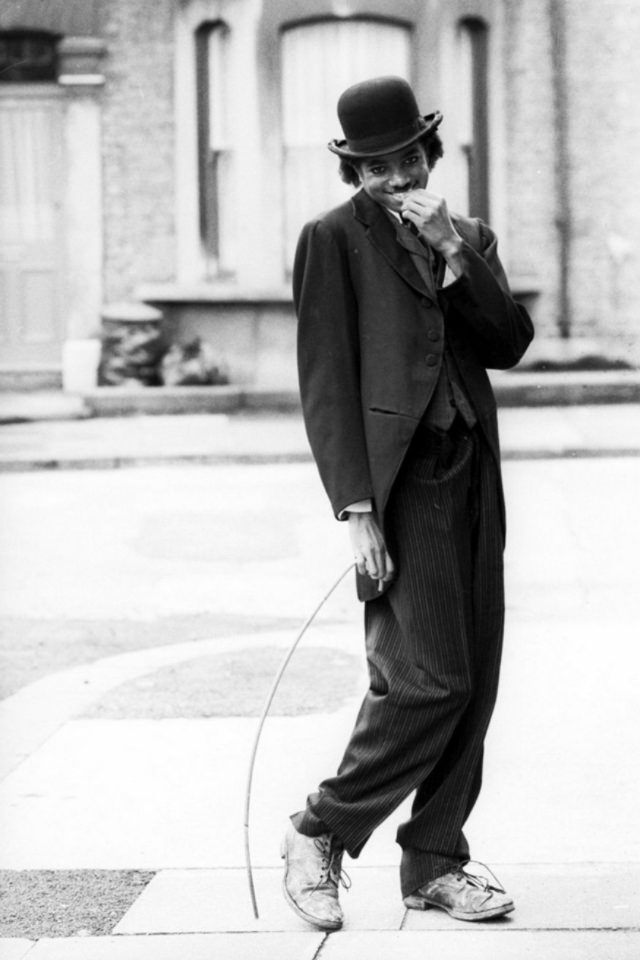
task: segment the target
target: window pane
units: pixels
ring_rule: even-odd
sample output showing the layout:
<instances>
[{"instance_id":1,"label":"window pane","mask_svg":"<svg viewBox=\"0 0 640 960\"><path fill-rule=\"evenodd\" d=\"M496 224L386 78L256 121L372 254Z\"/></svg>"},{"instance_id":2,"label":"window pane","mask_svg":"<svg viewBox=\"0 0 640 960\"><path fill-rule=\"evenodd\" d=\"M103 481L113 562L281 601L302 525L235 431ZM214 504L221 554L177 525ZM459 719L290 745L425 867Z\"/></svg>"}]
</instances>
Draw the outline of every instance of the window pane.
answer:
<instances>
[{"instance_id":1,"label":"window pane","mask_svg":"<svg viewBox=\"0 0 640 960\"><path fill-rule=\"evenodd\" d=\"M227 129L227 106L229 102L227 86L228 76L227 55L229 31L223 23L204 23L196 32L197 95L200 219L200 232L208 263L208 273L217 275L234 272L236 263L235 220L231 214L234 207L234 154Z\"/></svg>"},{"instance_id":2,"label":"window pane","mask_svg":"<svg viewBox=\"0 0 640 960\"><path fill-rule=\"evenodd\" d=\"M296 243L302 225L313 216L345 200L349 194L348 188L340 181L337 171L338 161L326 149L327 142L342 135L336 112L336 103L343 90L352 84L381 74L393 74L409 78L410 34L408 29L394 24L356 20L337 20L294 27L284 32L282 46L283 72L283 119L286 267L291 268Z\"/></svg>"},{"instance_id":3,"label":"window pane","mask_svg":"<svg viewBox=\"0 0 640 960\"><path fill-rule=\"evenodd\" d=\"M33 104L19 110L7 109L0 111L0 240L24 243L51 240L55 237L55 213L56 189L54 181L54 168L51 162L51 144L55 135L51 111L45 107Z\"/></svg>"},{"instance_id":4,"label":"window pane","mask_svg":"<svg viewBox=\"0 0 640 960\"><path fill-rule=\"evenodd\" d=\"M466 18L459 23L458 46L461 85L460 90L460 114L458 118L459 146L465 157L467 174L468 213L489 220L489 198L488 181L489 159L488 133L488 28L483 21L473 18Z\"/></svg>"},{"instance_id":5,"label":"window pane","mask_svg":"<svg viewBox=\"0 0 640 960\"><path fill-rule=\"evenodd\" d=\"M48 82L56 81L56 39L52 35L37 31L0 31L0 83Z\"/></svg>"}]
</instances>

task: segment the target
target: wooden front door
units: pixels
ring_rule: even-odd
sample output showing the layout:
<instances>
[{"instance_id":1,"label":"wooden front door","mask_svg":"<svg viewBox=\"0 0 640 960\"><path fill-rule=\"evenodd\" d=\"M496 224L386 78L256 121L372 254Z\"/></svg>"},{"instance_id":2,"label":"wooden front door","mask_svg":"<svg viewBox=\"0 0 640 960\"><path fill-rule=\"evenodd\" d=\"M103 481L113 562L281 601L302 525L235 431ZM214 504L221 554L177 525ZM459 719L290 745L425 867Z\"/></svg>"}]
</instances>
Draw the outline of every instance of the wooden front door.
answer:
<instances>
[{"instance_id":1,"label":"wooden front door","mask_svg":"<svg viewBox=\"0 0 640 960\"><path fill-rule=\"evenodd\" d=\"M63 337L63 272L64 238L62 193L63 189L63 102L56 90L25 85L0 94L0 353L3 368L60 364Z\"/></svg>"}]
</instances>

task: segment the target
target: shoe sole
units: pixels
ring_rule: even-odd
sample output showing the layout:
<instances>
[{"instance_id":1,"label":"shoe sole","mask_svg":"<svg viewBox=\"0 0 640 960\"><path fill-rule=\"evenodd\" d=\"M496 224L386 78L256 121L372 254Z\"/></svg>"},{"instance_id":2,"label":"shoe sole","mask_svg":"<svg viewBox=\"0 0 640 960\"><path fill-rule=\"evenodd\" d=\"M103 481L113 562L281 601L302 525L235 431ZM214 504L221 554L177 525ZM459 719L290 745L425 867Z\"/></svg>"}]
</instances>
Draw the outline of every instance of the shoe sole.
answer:
<instances>
[{"instance_id":1,"label":"shoe sole","mask_svg":"<svg viewBox=\"0 0 640 960\"><path fill-rule=\"evenodd\" d=\"M408 909L420 910L424 911L430 909L442 909L452 917L459 920L474 922L486 920L506 915L515 909L513 902L489 909L480 913L466 913L458 910L454 907L449 907L437 902L431 901L426 898L413 895L404 898L403 902Z\"/></svg>"},{"instance_id":2,"label":"shoe sole","mask_svg":"<svg viewBox=\"0 0 640 960\"><path fill-rule=\"evenodd\" d=\"M290 894L286 885L286 880L288 868L288 863L285 851L281 849L281 856L285 863L285 874L282 884L283 893L286 901L291 908L302 920L319 929L330 932L336 931L341 929L343 925L343 921L320 920L306 913L297 903Z\"/></svg>"}]
</instances>

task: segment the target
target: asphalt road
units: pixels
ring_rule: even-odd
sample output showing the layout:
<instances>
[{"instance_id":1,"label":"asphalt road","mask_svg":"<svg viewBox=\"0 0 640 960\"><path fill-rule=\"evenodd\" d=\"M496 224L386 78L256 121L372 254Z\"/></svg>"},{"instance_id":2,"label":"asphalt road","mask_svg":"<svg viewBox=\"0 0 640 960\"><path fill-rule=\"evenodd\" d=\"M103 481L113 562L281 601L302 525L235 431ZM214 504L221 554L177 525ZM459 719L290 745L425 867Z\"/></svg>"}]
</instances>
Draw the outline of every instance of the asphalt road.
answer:
<instances>
[{"instance_id":1,"label":"asphalt road","mask_svg":"<svg viewBox=\"0 0 640 960\"><path fill-rule=\"evenodd\" d=\"M282 625L296 627L352 558L346 526L334 521L312 464L257 466L173 466L114 471L51 472L0 476L2 616L5 654L18 685L46 671L123 650ZM620 664L636 665L640 596L638 573L640 458L510 461L504 467L508 514L507 583L509 622L513 630L559 628L572 638L599 630L604 651L619 645ZM359 635L361 614L349 582L344 582L323 615L336 622L351 622ZM558 665L547 664L552 676Z\"/></svg>"}]
</instances>

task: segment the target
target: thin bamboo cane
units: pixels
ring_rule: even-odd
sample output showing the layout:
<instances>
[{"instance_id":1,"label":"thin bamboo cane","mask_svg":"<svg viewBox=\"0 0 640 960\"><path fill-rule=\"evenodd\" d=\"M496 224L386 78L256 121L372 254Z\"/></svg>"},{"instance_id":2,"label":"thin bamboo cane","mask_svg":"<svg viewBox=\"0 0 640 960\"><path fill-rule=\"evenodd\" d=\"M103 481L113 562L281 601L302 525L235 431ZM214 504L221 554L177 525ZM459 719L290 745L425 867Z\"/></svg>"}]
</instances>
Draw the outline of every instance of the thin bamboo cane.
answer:
<instances>
[{"instance_id":1,"label":"thin bamboo cane","mask_svg":"<svg viewBox=\"0 0 640 960\"><path fill-rule=\"evenodd\" d=\"M304 624L291 647L284 658L278 670L269 693L266 699L258 725L251 753L248 773L245 804L244 837L245 861L250 894L255 918L259 920L259 914L253 877L250 849L250 840L249 831L251 796L254 768L261 735L268 713L284 673L298 645L309 627L325 603L354 566L353 561L342 573L312 612Z\"/></svg>"}]
</instances>

